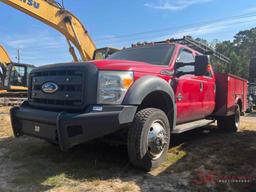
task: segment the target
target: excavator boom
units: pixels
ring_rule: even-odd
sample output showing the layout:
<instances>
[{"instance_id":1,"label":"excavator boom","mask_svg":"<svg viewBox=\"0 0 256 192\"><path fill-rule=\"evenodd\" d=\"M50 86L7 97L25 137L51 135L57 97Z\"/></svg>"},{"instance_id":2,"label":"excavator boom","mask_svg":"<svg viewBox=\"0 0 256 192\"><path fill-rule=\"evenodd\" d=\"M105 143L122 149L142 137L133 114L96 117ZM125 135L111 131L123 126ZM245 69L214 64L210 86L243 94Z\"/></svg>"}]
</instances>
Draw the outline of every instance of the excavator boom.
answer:
<instances>
[{"instance_id":1,"label":"excavator boom","mask_svg":"<svg viewBox=\"0 0 256 192\"><path fill-rule=\"evenodd\" d=\"M92 59L95 51L96 47L85 28L78 18L68 11L66 10L59 4L53 0L0 0L0 1L31 16L50 26L54 28L64 35L68 42L70 48L70 52L73 57L74 61L78 61L78 59L72 46L71 45L71 41L79 51L82 60L84 61Z\"/></svg>"},{"instance_id":2,"label":"excavator boom","mask_svg":"<svg viewBox=\"0 0 256 192\"><path fill-rule=\"evenodd\" d=\"M6 65L10 64L11 62L11 60L7 52L1 44L0 46L0 63Z\"/></svg>"}]
</instances>

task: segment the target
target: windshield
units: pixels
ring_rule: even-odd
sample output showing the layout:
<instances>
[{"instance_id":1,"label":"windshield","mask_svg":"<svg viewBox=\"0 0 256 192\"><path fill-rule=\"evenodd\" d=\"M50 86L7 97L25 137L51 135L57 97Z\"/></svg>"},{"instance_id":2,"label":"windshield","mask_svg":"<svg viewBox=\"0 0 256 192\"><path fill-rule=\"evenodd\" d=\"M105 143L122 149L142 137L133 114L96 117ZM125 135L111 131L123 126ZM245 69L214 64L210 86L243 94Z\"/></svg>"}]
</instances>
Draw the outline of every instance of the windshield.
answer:
<instances>
[{"instance_id":1,"label":"windshield","mask_svg":"<svg viewBox=\"0 0 256 192\"><path fill-rule=\"evenodd\" d=\"M164 44L166 45L160 45L145 47L131 48L122 50L113 54L106 59L111 60L128 60L133 61L144 62L156 65L168 65L172 56L174 49L174 45L170 45Z\"/></svg>"}]
</instances>

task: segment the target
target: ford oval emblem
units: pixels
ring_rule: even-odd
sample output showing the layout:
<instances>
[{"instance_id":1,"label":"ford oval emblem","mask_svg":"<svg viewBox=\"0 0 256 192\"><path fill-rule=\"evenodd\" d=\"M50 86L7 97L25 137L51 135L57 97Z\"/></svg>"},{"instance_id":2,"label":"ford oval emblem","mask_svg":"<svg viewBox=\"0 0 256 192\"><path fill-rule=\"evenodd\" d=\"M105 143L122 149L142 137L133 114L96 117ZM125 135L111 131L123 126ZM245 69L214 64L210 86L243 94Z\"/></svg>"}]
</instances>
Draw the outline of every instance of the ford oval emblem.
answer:
<instances>
[{"instance_id":1,"label":"ford oval emblem","mask_svg":"<svg viewBox=\"0 0 256 192\"><path fill-rule=\"evenodd\" d=\"M49 93L50 94L54 93L58 91L59 87L56 83L51 82L47 82L43 84L41 88L44 93Z\"/></svg>"}]
</instances>

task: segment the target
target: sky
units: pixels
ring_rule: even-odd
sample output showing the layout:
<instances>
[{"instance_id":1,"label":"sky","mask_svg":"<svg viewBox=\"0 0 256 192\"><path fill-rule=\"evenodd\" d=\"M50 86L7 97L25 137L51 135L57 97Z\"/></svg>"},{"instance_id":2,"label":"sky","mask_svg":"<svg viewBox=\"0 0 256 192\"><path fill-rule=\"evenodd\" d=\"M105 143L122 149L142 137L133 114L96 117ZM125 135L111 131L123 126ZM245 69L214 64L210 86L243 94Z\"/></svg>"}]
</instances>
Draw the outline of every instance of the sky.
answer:
<instances>
[{"instance_id":1,"label":"sky","mask_svg":"<svg viewBox=\"0 0 256 192\"><path fill-rule=\"evenodd\" d=\"M256 0L152 0L64 0L64 5L66 9L70 11L79 18L85 26L98 48L108 46L121 48L128 47L133 43L147 41L153 41L164 40L172 37L177 38L187 35L203 38L209 41L217 39L220 41L227 40L232 40L235 34L240 31L256 27ZM12 60L17 62L17 50L20 48L21 62L31 64L38 65L73 61L68 51L68 46L64 36L54 29L27 15L7 5L0 3L0 18L1 22L0 29L0 42L7 50Z\"/></svg>"}]
</instances>

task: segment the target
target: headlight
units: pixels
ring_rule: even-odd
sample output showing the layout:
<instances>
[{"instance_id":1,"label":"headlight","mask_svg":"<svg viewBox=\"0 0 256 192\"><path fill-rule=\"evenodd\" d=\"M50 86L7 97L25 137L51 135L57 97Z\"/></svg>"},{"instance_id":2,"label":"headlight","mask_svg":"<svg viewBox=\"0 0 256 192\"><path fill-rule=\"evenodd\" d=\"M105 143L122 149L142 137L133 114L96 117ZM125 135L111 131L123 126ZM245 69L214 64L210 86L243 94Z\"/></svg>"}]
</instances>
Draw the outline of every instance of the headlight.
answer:
<instances>
[{"instance_id":1,"label":"headlight","mask_svg":"<svg viewBox=\"0 0 256 192\"><path fill-rule=\"evenodd\" d=\"M101 71L99 72L98 85L98 104L121 104L129 87L133 84L134 79L133 74L133 72L127 71Z\"/></svg>"}]
</instances>

